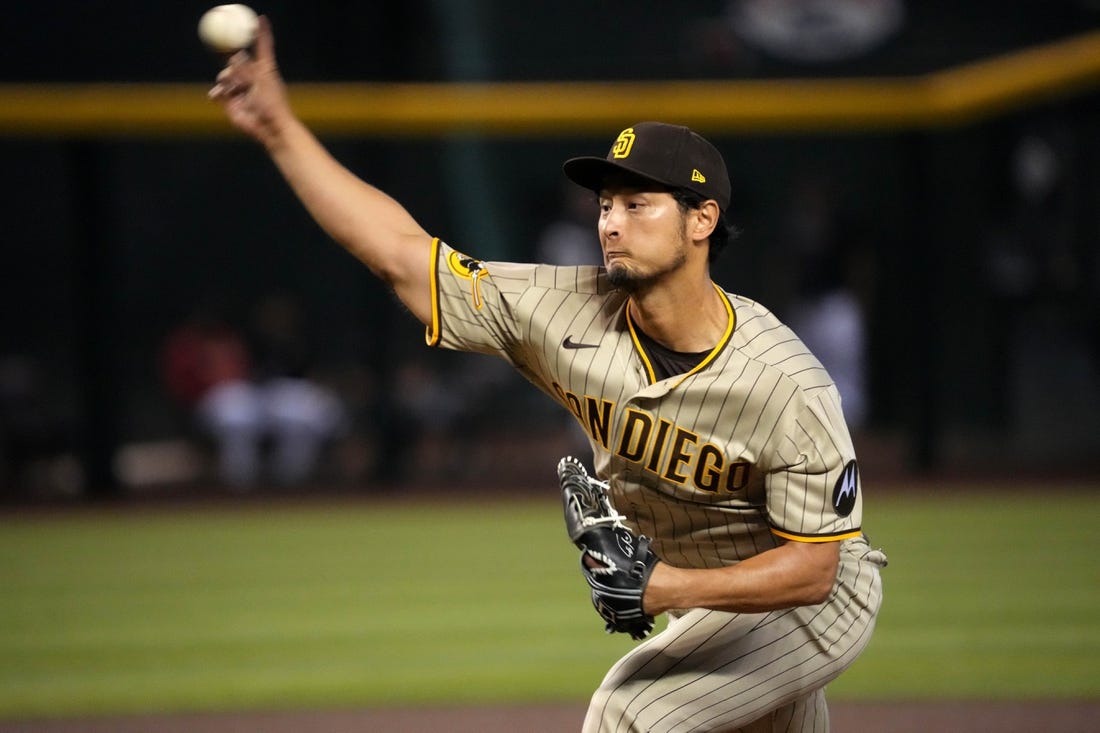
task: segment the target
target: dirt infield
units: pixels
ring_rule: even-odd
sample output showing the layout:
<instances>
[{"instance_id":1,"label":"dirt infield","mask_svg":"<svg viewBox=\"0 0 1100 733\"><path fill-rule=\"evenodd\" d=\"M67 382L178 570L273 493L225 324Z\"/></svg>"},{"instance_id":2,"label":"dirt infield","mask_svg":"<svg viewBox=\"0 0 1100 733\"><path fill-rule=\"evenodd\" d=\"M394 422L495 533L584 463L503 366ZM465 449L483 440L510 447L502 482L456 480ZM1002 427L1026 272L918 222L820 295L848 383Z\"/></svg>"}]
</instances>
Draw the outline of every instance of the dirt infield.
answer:
<instances>
[{"instance_id":1,"label":"dirt infield","mask_svg":"<svg viewBox=\"0 0 1100 733\"><path fill-rule=\"evenodd\" d=\"M343 711L155 715L87 720L0 722L0 733L348 733L352 731L386 731L390 733L434 732L463 733L497 733L532 730L541 733L572 733L579 730L584 711L583 704L554 705ZM1100 730L1100 701L1050 702L831 703L832 729L835 733L1040 733L1088 733Z\"/></svg>"}]
</instances>

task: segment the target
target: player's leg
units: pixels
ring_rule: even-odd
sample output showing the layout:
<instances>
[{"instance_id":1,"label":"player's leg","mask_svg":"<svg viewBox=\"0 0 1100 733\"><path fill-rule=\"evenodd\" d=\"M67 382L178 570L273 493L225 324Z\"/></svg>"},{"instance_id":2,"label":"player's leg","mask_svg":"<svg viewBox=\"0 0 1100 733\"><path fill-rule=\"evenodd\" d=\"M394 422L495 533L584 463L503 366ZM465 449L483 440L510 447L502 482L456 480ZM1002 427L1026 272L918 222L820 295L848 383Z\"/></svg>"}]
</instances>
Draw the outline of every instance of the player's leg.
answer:
<instances>
[{"instance_id":1,"label":"player's leg","mask_svg":"<svg viewBox=\"0 0 1100 733\"><path fill-rule=\"evenodd\" d=\"M830 729L829 722L829 713L824 688L819 688L774 711L764 719L766 726L762 730L766 733L828 733Z\"/></svg>"},{"instance_id":2,"label":"player's leg","mask_svg":"<svg viewBox=\"0 0 1100 733\"><path fill-rule=\"evenodd\" d=\"M727 733L829 733L829 712L825 700L824 689L818 689L811 692L753 722Z\"/></svg>"},{"instance_id":3,"label":"player's leg","mask_svg":"<svg viewBox=\"0 0 1100 733\"><path fill-rule=\"evenodd\" d=\"M772 712L752 723L743 726L728 733L829 733L830 729L828 708L825 699L824 688L819 688Z\"/></svg>"},{"instance_id":4,"label":"player's leg","mask_svg":"<svg viewBox=\"0 0 1100 733\"><path fill-rule=\"evenodd\" d=\"M804 633L792 611L763 614L733 614L696 610L670 623L669 628L622 659L609 673L592 699L583 731L600 733L746 730L755 733L772 732L772 712L807 694L814 687L828 683L836 664L828 656L811 669L806 661L820 655L809 635Z\"/></svg>"},{"instance_id":5,"label":"player's leg","mask_svg":"<svg viewBox=\"0 0 1100 733\"><path fill-rule=\"evenodd\" d=\"M644 731L679 733L690 731L726 731L746 726L813 693L833 679L855 659L869 640L881 594L877 564L849 556L842 560L838 590L826 604L760 614L730 614L697 609L671 622L665 631L636 648L613 667L593 697L584 726L585 732ZM805 706L791 710L790 724L800 725L805 718L814 730ZM824 706L824 697L812 704Z\"/></svg>"}]
</instances>

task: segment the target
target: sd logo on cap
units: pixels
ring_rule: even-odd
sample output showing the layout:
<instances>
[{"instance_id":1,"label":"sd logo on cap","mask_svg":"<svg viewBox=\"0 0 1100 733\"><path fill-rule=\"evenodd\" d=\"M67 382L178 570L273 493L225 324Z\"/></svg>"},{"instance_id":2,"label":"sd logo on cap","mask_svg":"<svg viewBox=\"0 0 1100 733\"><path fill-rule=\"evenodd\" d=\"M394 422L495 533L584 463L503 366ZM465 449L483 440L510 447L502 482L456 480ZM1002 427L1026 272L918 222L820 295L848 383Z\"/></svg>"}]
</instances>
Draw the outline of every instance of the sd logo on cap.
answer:
<instances>
[{"instance_id":1,"label":"sd logo on cap","mask_svg":"<svg viewBox=\"0 0 1100 733\"><path fill-rule=\"evenodd\" d=\"M623 171L668 187L686 189L717 202L723 212L730 204L731 188L725 163L720 152L708 141L687 127L658 122L641 122L622 130L605 158L587 156L569 159L563 165L563 171L568 178L584 188L599 192L607 175L612 172Z\"/></svg>"}]
</instances>

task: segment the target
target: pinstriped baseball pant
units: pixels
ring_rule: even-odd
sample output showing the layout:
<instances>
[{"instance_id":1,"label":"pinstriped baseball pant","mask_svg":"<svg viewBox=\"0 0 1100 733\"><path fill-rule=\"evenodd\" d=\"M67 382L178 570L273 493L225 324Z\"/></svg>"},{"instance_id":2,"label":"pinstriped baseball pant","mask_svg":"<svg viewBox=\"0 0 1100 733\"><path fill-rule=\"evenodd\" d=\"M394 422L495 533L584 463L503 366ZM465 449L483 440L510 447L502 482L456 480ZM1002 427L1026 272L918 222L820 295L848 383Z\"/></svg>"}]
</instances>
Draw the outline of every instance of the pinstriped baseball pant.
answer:
<instances>
[{"instance_id":1,"label":"pinstriped baseball pant","mask_svg":"<svg viewBox=\"0 0 1100 733\"><path fill-rule=\"evenodd\" d=\"M837 586L829 600L823 604L758 614L737 614L694 609L670 621L667 629L629 652L609 672L591 700L583 733L699 733L706 731L825 733L830 729L823 687L849 666L869 642L881 598L880 568L886 558L861 540L842 551Z\"/></svg>"}]
</instances>

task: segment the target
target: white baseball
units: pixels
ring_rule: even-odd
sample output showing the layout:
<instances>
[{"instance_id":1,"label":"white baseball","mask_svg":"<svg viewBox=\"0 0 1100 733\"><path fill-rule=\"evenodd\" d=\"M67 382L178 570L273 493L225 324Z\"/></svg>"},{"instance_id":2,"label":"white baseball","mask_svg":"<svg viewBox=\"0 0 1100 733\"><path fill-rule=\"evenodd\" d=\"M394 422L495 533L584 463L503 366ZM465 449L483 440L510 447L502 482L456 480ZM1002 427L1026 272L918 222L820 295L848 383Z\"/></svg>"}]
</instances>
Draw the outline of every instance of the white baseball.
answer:
<instances>
[{"instance_id":1,"label":"white baseball","mask_svg":"<svg viewBox=\"0 0 1100 733\"><path fill-rule=\"evenodd\" d=\"M231 53L250 46L255 39L258 26L258 15L248 6L241 4L226 4L213 7L203 14L198 25L198 34L203 43L213 50L222 53Z\"/></svg>"}]
</instances>

